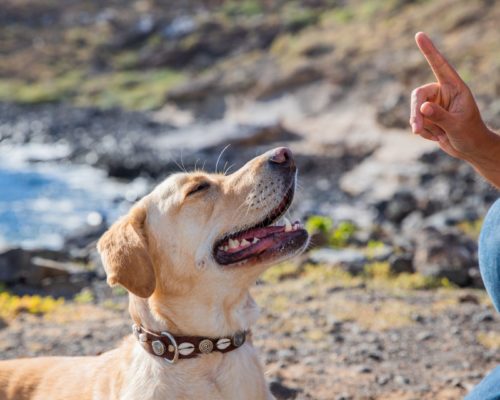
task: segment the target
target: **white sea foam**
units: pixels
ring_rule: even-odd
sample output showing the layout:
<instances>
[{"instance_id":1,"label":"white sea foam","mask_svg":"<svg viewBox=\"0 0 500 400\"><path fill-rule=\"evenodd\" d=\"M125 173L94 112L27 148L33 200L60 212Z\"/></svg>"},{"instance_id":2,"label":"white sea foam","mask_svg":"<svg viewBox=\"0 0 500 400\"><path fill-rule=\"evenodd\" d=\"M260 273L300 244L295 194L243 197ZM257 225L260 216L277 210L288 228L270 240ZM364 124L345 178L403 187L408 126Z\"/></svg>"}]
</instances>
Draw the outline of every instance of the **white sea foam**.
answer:
<instances>
[{"instance_id":1,"label":"white sea foam","mask_svg":"<svg viewBox=\"0 0 500 400\"><path fill-rule=\"evenodd\" d=\"M6 187L0 190L0 246L7 243L31 247L43 246L55 248L62 246L65 235L86 224L89 214L98 215L103 212L109 223L127 210L131 202L144 195L149 188L146 179L139 178L130 183L109 179L104 171L85 165L68 164L58 160L68 155L68 148L63 145L51 145L31 144L23 147L0 145L0 154L9 156L0 158L0 174L13 174L12 185L19 185ZM46 161L35 163L29 161L34 159ZM16 172L21 178L16 179Z\"/></svg>"}]
</instances>

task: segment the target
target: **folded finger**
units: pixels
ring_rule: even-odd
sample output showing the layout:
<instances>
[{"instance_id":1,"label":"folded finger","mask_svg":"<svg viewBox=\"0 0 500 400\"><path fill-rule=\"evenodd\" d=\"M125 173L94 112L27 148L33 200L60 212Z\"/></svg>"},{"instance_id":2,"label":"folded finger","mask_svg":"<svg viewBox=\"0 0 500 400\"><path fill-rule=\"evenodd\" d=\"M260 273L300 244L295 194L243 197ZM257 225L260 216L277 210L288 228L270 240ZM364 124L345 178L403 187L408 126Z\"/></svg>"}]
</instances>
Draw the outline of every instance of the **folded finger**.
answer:
<instances>
[{"instance_id":1,"label":"folded finger","mask_svg":"<svg viewBox=\"0 0 500 400\"><path fill-rule=\"evenodd\" d=\"M425 102L434 100L437 96L441 86L437 83L430 83L413 90L411 97L411 105L410 124L412 128L413 133L419 133L423 130L423 125L424 117L421 112L421 107Z\"/></svg>"},{"instance_id":2,"label":"folded finger","mask_svg":"<svg viewBox=\"0 0 500 400\"><path fill-rule=\"evenodd\" d=\"M446 137L446 134L444 130L434 123L427 119L424 119L424 130L429 133L431 134L437 139L442 136Z\"/></svg>"}]
</instances>

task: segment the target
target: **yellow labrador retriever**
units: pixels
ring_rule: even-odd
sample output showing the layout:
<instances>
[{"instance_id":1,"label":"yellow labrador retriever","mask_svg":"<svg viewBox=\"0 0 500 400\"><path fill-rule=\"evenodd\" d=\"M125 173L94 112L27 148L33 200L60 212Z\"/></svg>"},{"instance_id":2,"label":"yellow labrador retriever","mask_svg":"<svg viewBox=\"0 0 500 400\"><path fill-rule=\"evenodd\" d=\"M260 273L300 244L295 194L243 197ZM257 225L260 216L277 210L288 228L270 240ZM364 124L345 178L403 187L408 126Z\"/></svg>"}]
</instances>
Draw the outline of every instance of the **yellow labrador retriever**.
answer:
<instances>
[{"instance_id":1,"label":"yellow labrador retriever","mask_svg":"<svg viewBox=\"0 0 500 400\"><path fill-rule=\"evenodd\" d=\"M292 224L286 220L283 226L274 224L285 212L294 197L296 168L291 152L286 148L278 148L252 160L237 172L228 176L198 172L172 175L136 204L129 213L110 228L98 242L109 285L121 285L130 292L129 310L134 322L133 334L116 349L95 357L57 357L0 361L0 400L85 400L222 399L241 400L272 399L256 351L252 345L249 330L258 317L258 309L249 293L249 288L268 266L297 254L307 246L308 234L298 223Z\"/></svg>"}]
</instances>

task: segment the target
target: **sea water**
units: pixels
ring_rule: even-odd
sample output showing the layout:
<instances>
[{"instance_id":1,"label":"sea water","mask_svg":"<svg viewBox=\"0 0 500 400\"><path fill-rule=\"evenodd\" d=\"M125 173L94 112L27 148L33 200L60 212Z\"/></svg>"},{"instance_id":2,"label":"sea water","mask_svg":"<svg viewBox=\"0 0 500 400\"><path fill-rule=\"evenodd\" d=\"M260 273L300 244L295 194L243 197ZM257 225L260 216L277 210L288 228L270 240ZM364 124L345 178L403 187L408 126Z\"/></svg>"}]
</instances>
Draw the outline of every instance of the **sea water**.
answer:
<instances>
[{"instance_id":1,"label":"sea water","mask_svg":"<svg viewBox=\"0 0 500 400\"><path fill-rule=\"evenodd\" d=\"M132 202L144 194L147 188L147 183L140 179L130 183L108 179L105 172L88 166L63 163L52 160L34 163L15 157L15 152L10 152L10 157L0 160L0 247L8 246L59 248L63 245L65 236L88 223L97 223L100 217L111 223L120 215L126 212ZM2 151L3 156L7 153Z\"/></svg>"}]
</instances>

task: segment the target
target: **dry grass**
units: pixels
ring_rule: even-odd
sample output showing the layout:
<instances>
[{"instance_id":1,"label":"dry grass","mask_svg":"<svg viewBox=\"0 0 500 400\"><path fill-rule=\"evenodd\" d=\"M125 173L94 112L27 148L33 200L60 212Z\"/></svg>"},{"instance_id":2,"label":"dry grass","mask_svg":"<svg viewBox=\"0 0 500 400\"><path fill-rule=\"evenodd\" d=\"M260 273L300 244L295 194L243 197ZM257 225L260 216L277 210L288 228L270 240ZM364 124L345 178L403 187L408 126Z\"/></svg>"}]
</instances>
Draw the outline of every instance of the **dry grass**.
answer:
<instances>
[{"instance_id":1,"label":"dry grass","mask_svg":"<svg viewBox=\"0 0 500 400\"><path fill-rule=\"evenodd\" d=\"M14 318L21 313L25 313L39 315L49 314L64 306L65 302L63 298L55 299L51 297L44 297L36 295L30 296L27 295L21 296L14 295L7 292L0 292L0 317L6 320Z\"/></svg>"},{"instance_id":2,"label":"dry grass","mask_svg":"<svg viewBox=\"0 0 500 400\"><path fill-rule=\"evenodd\" d=\"M500 349L500 333L491 331L489 332L479 332L476 337L478 342L487 349L498 350Z\"/></svg>"}]
</instances>

